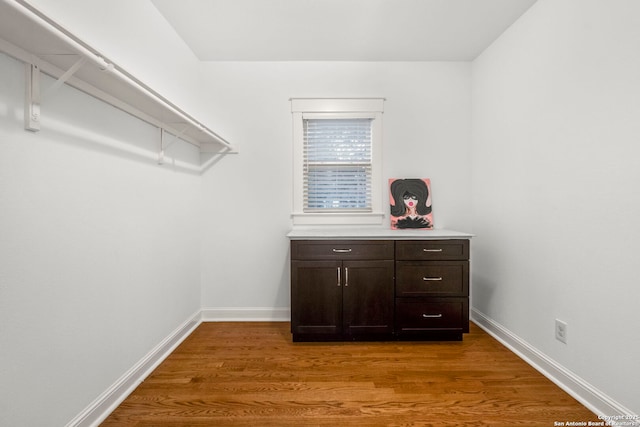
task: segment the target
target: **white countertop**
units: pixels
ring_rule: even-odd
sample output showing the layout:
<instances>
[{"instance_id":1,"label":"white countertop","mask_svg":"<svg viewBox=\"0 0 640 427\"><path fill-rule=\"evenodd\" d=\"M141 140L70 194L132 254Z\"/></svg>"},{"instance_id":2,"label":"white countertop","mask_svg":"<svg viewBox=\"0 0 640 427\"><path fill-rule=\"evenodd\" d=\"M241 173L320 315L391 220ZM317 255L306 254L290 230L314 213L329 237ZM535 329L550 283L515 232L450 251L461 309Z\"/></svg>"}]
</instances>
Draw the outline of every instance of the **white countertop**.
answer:
<instances>
[{"instance_id":1,"label":"white countertop","mask_svg":"<svg viewBox=\"0 0 640 427\"><path fill-rule=\"evenodd\" d=\"M286 236L291 240L314 239L345 239L360 240L373 239L419 240L440 239L469 239L473 237L473 234L466 233L452 230L442 229L424 230L426 229L411 229L393 230L389 228L375 227L361 227L346 226L342 227L297 227L291 230Z\"/></svg>"}]
</instances>

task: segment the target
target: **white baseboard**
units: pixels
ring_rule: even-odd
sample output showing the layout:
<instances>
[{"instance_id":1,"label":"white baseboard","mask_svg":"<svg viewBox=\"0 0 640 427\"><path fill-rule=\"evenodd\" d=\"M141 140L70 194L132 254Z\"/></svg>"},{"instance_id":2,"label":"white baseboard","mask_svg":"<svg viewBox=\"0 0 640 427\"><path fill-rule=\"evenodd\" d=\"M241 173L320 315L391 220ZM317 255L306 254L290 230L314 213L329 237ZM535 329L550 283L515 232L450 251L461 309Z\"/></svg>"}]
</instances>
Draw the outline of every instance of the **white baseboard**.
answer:
<instances>
[{"instance_id":1,"label":"white baseboard","mask_svg":"<svg viewBox=\"0 0 640 427\"><path fill-rule=\"evenodd\" d=\"M126 399L147 376L201 323L201 313L199 310L153 349L108 389L72 420L65 427L95 427L102 423L115 408Z\"/></svg>"},{"instance_id":2,"label":"white baseboard","mask_svg":"<svg viewBox=\"0 0 640 427\"><path fill-rule=\"evenodd\" d=\"M629 420L638 420L638 416L566 368L544 354L500 324L477 310L471 309L471 320L529 364L597 415L605 417L615 417L606 419L612 419L616 417L632 426L640 426L637 422L629 424ZM618 425L614 421L610 421L612 426Z\"/></svg>"},{"instance_id":3,"label":"white baseboard","mask_svg":"<svg viewBox=\"0 0 640 427\"><path fill-rule=\"evenodd\" d=\"M290 311L289 307L283 308L255 307L223 308L225 307L202 308L202 322L230 321L290 321Z\"/></svg>"}]
</instances>

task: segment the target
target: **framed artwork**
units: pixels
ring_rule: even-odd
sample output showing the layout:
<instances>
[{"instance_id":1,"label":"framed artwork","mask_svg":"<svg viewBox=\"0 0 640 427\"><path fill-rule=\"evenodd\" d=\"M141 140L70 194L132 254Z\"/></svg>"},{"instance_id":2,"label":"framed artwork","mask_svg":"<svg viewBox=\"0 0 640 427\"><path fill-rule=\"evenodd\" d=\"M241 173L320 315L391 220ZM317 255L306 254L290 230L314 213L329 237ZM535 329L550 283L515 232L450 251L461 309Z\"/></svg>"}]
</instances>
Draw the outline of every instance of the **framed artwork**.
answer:
<instances>
[{"instance_id":1,"label":"framed artwork","mask_svg":"<svg viewBox=\"0 0 640 427\"><path fill-rule=\"evenodd\" d=\"M391 229L433 229L433 220L431 194L430 179L401 179L391 178L389 181L390 207Z\"/></svg>"}]
</instances>

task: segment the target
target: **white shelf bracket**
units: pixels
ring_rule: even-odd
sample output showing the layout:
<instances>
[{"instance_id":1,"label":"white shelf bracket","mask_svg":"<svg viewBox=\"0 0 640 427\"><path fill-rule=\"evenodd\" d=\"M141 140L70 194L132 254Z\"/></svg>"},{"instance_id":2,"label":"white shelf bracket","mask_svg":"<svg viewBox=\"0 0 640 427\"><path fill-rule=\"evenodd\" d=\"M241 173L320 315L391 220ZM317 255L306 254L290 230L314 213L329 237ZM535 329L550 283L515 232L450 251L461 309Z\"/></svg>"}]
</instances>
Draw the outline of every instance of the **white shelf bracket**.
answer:
<instances>
[{"instance_id":1,"label":"white shelf bracket","mask_svg":"<svg viewBox=\"0 0 640 427\"><path fill-rule=\"evenodd\" d=\"M41 130L40 122L41 114L41 101L49 95L59 89L62 85L66 83L69 78L86 62L86 58L82 57L68 70L54 82L54 84L41 94L40 75L41 75L39 65L29 63L25 64L26 75L25 82L26 91L25 94L25 110L24 108L25 129L34 132Z\"/></svg>"},{"instance_id":2,"label":"white shelf bracket","mask_svg":"<svg viewBox=\"0 0 640 427\"><path fill-rule=\"evenodd\" d=\"M78 61L73 64L64 74L57 79L51 87L49 87L43 95L43 97L46 97L57 90L70 79L80 67L84 65L87 60L85 57L81 57Z\"/></svg>"},{"instance_id":3,"label":"white shelf bracket","mask_svg":"<svg viewBox=\"0 0 640 427\"><path fill-rule=\"evenodd\" d=\"M26 87L24 115L25 125L25 129L34 132L40 131L40 117L41 113L40 96L40 71L38 66L33 64L25 64L26 75L25 86Z\"/></svg>"},{"instance_id":4,"label":"white shelf bracket","mask_svg":"<svg viewBox=\"0 0 640 427\"><path fill-rule=\"evenodd\" d=\"M165 161L165 151L174 143L188 130L188 126L186 124L182 130L175 135L171 135L174 137L167 143L164 142L164 136L166 132L165 128L160 127L160 147L158 157L158 164L163 165Z\"/></svg>"},{"instance_id":5,"label":"white shelf bracket","mask_svg":"<svg viewBox=\"0 0 640 427\"><path fill-rule=\"evenodd\" d=\"M164 163L164 148L164 129L160 127L160 141L158 157L158 162L157 160L158 165L163 165Z\"/></svg>"},{"instance_id":6,"label":"white shelf bracket","mask_svg":"<svg viewBox=\"0 0 640 427\"><path fill-rule=\"evenodd\" d=\"M174 143L184 135L184 134L188 129L188 125L185 125L177 134L173 135L173 137L169 142L164 145L164 149L166 150L167 149Z\"/></svg>"}]
</instances>

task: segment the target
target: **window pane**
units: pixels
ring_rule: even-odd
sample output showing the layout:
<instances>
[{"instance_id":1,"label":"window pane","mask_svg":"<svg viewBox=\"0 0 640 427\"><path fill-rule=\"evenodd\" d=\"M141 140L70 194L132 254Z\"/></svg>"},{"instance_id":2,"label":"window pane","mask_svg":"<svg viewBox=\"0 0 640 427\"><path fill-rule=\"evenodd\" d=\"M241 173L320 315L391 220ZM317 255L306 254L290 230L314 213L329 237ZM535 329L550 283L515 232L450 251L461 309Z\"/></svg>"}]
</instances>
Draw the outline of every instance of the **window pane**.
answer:
<instances>
[{"instance_id":1,"label":"window pane","mask_svg":"<svg viewBox=\"0 0 640 427\"><path fill-rule=\"evenodd\" d=\"M305 204L308 209L356 209L360 210L369 208L371 201L369 196L370 192L370 168L361 166L321 167L311 167L308 171L308 183L304 196Z\"/></svg>"}]
</instances>

